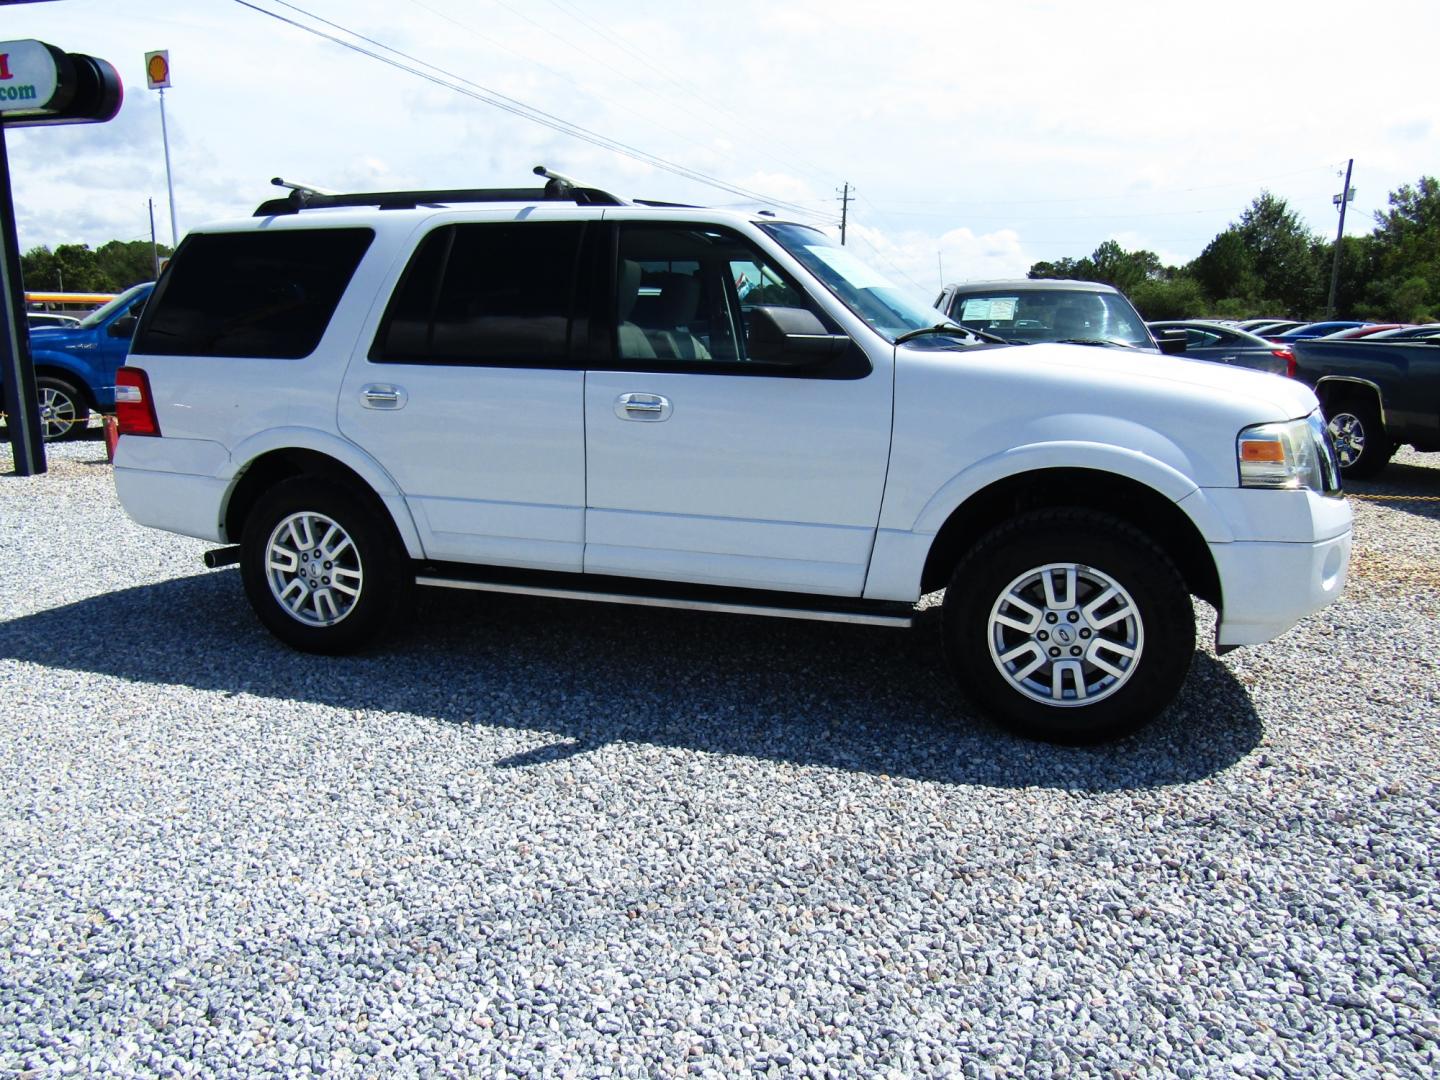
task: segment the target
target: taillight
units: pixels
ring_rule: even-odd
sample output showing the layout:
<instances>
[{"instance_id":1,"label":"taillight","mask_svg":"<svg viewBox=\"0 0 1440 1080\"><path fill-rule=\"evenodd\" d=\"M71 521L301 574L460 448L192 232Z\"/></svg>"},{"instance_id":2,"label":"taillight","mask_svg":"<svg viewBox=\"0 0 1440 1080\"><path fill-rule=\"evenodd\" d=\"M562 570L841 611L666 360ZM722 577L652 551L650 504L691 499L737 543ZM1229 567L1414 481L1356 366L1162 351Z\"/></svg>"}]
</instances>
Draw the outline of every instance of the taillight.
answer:
<instances>
[{"instance_id":1,"label":"taillight","mask_svg":"<svg viewBox=\"0 0 1440 1080\"><path fill-rule=\"evenodd\" d=\"M155 412L147 374L144 370L132 367L120 367L116 373L115 408L119 435L161 436L161 432Z\"/></svg>"},{"instance_id":2,"label":"taillight","mask_svg":"<svg viewBox=\"0 0 1440 1080\"><path fill-rule=\"evenodd\" d=\"M1271 350L1273 356L1285 361L1286 365L1285 374L1289 377L1294 378L1296 374L1296 360L1292 349L1286 348L1277 348Z\"/></svg>"}]
</instances>

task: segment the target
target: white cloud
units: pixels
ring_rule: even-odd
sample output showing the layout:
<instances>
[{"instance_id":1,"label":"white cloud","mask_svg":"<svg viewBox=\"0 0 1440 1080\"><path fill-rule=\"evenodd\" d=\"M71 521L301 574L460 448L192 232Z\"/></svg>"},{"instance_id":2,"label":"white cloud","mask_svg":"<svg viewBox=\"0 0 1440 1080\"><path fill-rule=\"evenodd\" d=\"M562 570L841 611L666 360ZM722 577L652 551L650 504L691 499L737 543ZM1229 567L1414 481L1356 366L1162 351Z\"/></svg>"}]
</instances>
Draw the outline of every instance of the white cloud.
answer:
<instances>
[{"instance_id":1,"label":"white cloud","mask_svg":"<svg viewBox=\"0 0 1440 1080\"><path fill-rule=\"evenodd\" d=\"M1213 0L1199 19L1187 9L1136 0L1018 0L1000 8L894 0L884 8L822 0L730 0L724 5L680 5L652 0L594 0L582 6L500 4L478 11L460 0L309 0L305 7L416 57L632 147L783 201L814 205L819 221L838 218L835 190L848 180L867 200L851 208L866 237L928 289L938 278L937 252L949 278L1020 274L1036 259L1086 255L1108 236L1129 236L1178 263L1194 256L1265 187L1287 200L1319 233L1333 231L1334 168L1353 154L1360 197L1350 218L1364 228L1389 191L1435 169L1440 132L1420 103L1433 99L1428 51L1440 23L1434 0L1374 0L1367 21L1406 29L1379 49L1347 49L1345 92L1321 98L1300 57L1325 55L1354 12L1340 0L1315 0L1298 20L1289 6ZM326 187L517 186L539 162L616 192L686 202L731 203L734 197L548 129L230 3L177 5L169 0L71 0L6 7L7 37L35 37L112 60L127 80L139 80L144 51L169 47L177 82L166 97L180 226L251 212L277 173ZM135 235L149 196L167 220L156 94L130 85L120 119L104 128L42 129L10 137L22 246ZM1283 42L1283 59L1235 45L1237 26L1251 42Z\"/></svg>"}]
</instances>

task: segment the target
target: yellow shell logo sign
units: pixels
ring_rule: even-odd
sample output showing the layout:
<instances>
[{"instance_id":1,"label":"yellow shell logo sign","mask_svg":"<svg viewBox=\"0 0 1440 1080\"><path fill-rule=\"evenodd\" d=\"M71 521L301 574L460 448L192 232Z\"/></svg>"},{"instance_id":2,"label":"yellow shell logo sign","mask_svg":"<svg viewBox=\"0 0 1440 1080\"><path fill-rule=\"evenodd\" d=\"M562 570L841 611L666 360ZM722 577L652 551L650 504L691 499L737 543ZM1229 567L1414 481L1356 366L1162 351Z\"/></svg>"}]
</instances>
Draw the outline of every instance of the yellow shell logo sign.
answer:
<instances>
[{"instance_id":1,"label":"yellow shell logo sign","mask_svg":"<svg viewBox=\"0 0 1440 1080\"><path fill-rule=\"evenodd\" d=\"M148 86L153 89L169 87L171 75L169 67L168 51L158 51L146 54L146 71Z\"/></svg>"}]
</instances>

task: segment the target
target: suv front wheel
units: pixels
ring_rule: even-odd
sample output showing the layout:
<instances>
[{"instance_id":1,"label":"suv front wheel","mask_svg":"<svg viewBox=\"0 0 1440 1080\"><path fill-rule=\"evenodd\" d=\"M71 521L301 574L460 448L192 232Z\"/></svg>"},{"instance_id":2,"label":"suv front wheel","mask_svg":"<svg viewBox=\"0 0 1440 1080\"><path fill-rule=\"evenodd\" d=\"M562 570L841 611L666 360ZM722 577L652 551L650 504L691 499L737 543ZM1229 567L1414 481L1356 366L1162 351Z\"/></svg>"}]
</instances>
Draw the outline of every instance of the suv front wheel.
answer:
<instances>
[{"instance_id":1,"label":"suv front wheel","mask_svg":"<svg viewBox=\"0 0 1440 1080\"><path fill-rule=\"evenodd\" d=\"M328 654L348 653L364 646L394 623L414 583L408 559L389 526L350 491L315 477L303 476L280 483L260 497L247 519L241 542L241 571L247 597L262 623L281 640L300 651Z\"/></svg>"},{"instance_id":2,"label":"suv front wheel","mask_svg":"<svg viewBox=\"0 0 1440 1080\"><path fill-rule=\"evenodd\" d=\"M944 631L948 656L966 690L990 715L1022 734L1063 743L1087 743L1125 735L1150 720L1174 699L1188 671L1195 647L1193 612L1185 585L1173 563L1147 536L1119 519L1094 511L1077 509L1028 512L987 533L958 565L945 594Z\"/></svg>"}]
</instances>

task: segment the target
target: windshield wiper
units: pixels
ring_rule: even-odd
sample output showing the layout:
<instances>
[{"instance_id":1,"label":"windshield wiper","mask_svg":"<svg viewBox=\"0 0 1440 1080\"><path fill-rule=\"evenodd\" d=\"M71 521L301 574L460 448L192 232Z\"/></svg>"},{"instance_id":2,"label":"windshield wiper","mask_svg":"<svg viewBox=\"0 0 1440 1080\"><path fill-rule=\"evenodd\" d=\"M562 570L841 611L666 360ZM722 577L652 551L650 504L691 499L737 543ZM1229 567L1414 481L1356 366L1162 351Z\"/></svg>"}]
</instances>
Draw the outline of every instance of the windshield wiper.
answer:
<instances>
[{"instance_id":1,"label":"windshield wiper","mask_svg":"<svg viewBox=\"0 0 1440 1080\"><path fill-rule=\"evenodd\" d=\"M899 345L918 337L934 334L968 335L984 341L1001 344L1011 344L1006 339L986 331L974 329L951 323L942 323L920 328L904 333L895 339L895 344Z\"/></svg>"},{"instance_id":2,"label":"windshield wiper","mask_svg":"<svg viewBox=\"0 0 1440 1080\"><path fill-rule=\"evenodd\" d=\"M1135 349L1139 347L1124 341L1109 339L1077 338L1058 339L1055 343L1110 347L1111 346Z\"/></svg>"}]
</instances>

